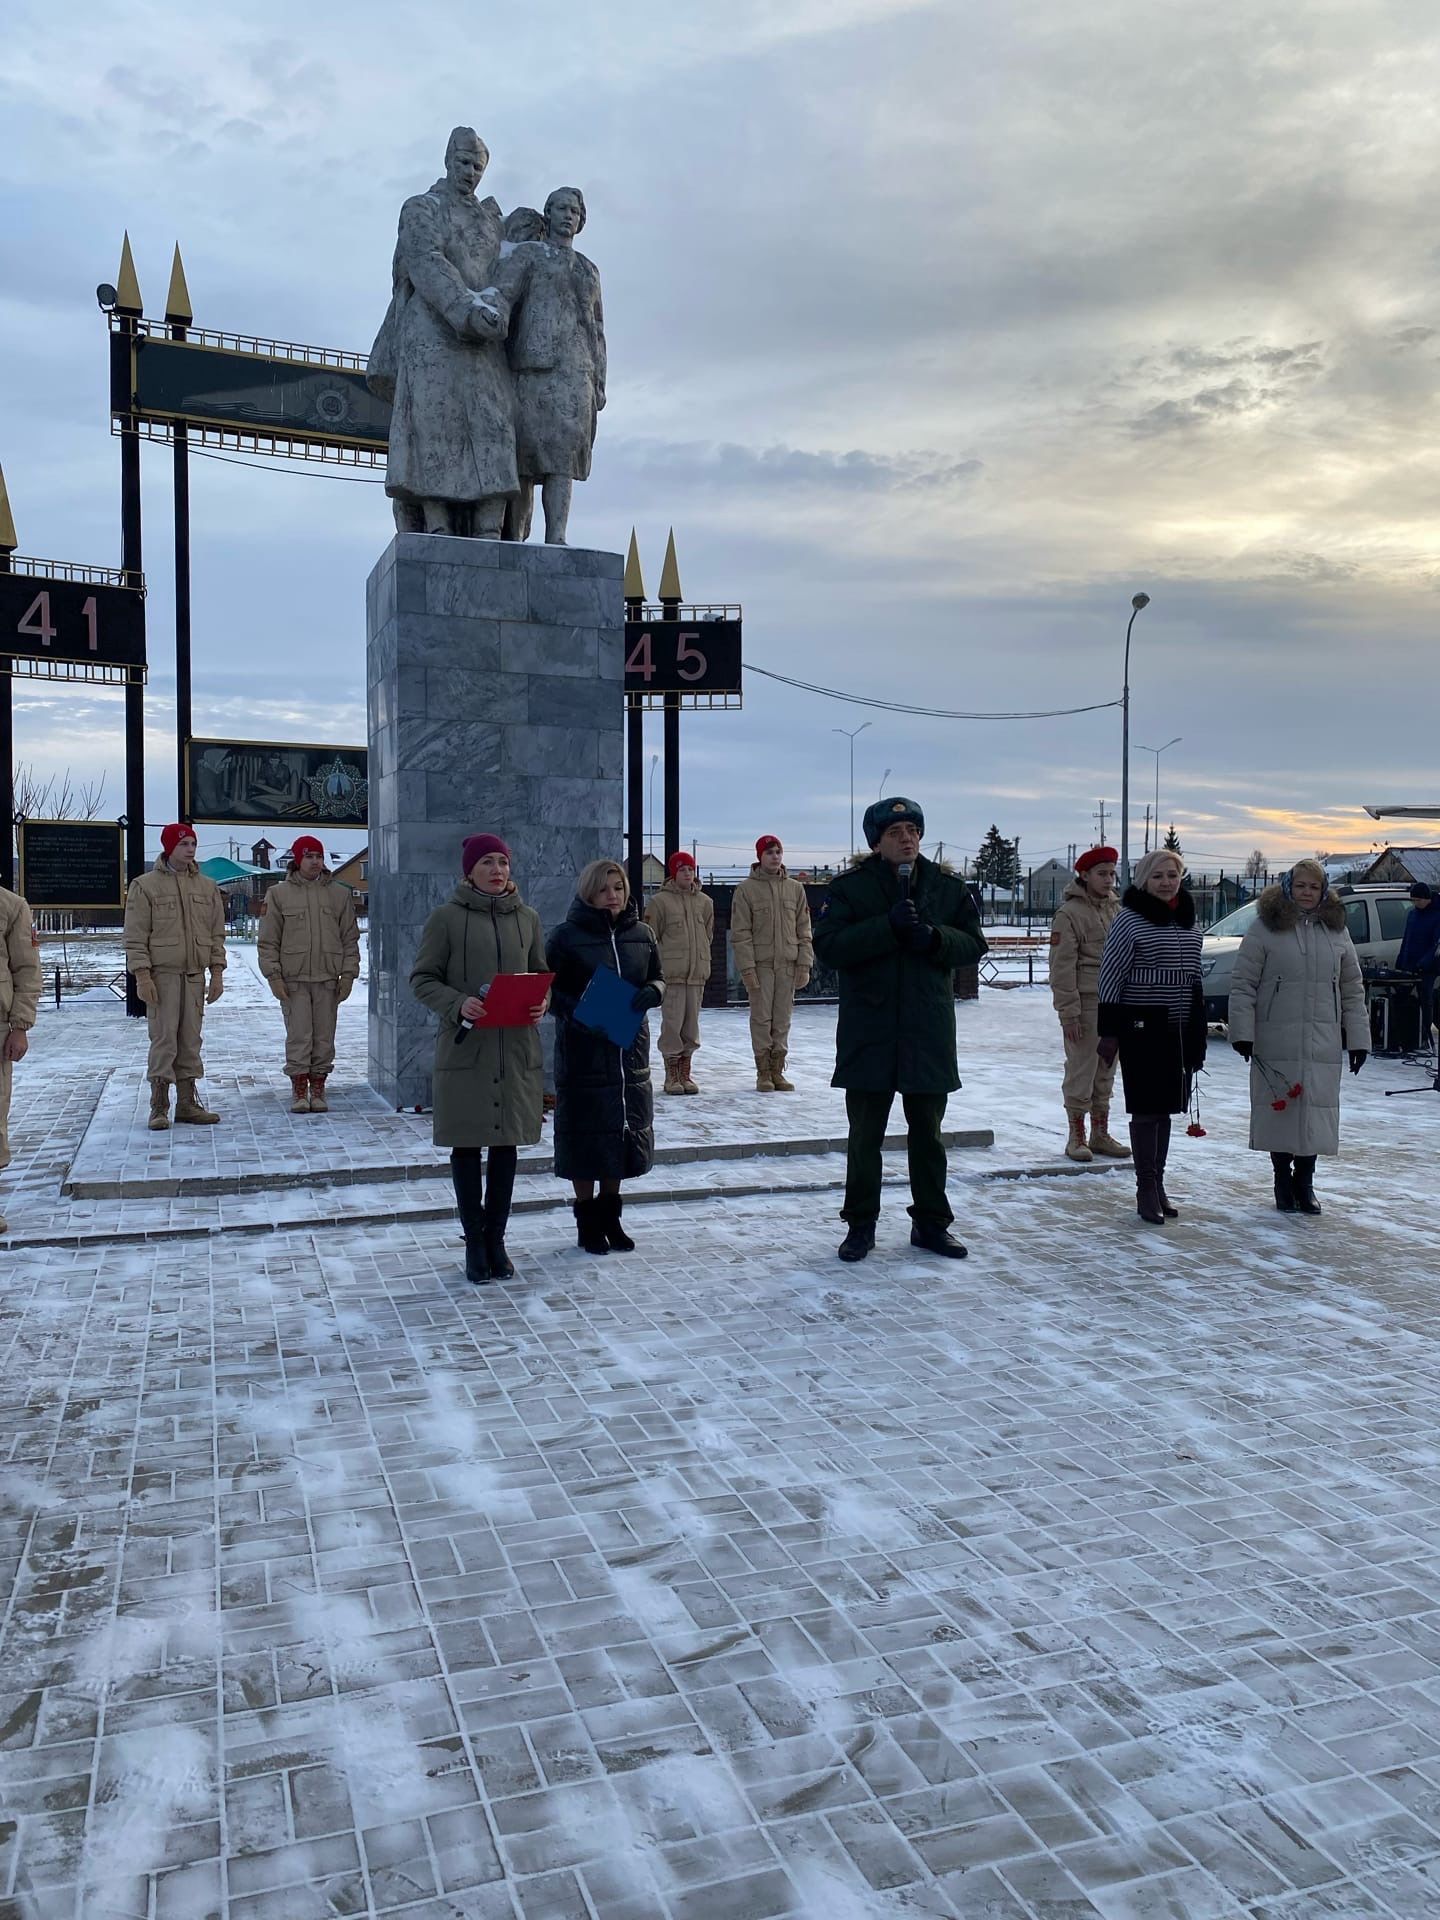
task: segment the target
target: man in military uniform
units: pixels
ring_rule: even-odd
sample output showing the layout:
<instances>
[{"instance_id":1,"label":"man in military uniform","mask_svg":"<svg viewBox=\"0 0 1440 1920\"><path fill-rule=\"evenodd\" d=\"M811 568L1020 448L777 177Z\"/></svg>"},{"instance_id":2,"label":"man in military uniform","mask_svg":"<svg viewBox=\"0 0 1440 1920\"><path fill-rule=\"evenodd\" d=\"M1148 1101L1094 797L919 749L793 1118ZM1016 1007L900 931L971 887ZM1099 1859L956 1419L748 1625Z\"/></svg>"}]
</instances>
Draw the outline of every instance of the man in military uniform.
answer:
<instances>
[{"instance_id":1,"label":"man in military uniform","mask_svg":"<svg viewBox=\"0 0 1440 1920\"><path fill-rule=\"evenodd\" d=\"M161 853L153 868L136 878L128 889L124 926L125 962L135 977L137 994L146 1007L151 1041L147 1069L151 1087L150 1130L170 1128L169 1096L172 1079L177 1086L176 1124L214 1124L220 1117L199 1102L196 1083L202 1077L201 1036L204 1007L221 998L226 961L224 904L217 885L194 864L198 845L192 827L176 822L161 830Z\"/></svg>"}]
</instances>

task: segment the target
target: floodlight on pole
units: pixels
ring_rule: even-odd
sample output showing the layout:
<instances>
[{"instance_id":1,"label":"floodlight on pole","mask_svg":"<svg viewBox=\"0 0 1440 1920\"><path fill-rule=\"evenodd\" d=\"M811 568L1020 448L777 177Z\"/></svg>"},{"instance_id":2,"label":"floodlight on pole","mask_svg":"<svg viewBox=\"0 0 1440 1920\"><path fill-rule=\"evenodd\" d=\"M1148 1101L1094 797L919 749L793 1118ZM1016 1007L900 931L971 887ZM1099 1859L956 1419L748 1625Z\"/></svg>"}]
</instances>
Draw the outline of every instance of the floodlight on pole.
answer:
<instances>
[{"instance_id":1,"label":"floodlight on pole","mask_svg":"<svg viewBox=\"0 0 1440 1920\"><path fill-rule=\"evenodd\" d=\"M850 834L849 851L853 855L855 848L854 805L854 742L859 733L874 724L867 721L852 731L839 728L830 729L848 739L849 745L850 804Z\"/></svg>"},{"instance_id":2,"label":"floodlight on pole","mask_svg":"<svg viewBox=\"0 0 1440 1920\"><path fill-rule=\"evenodd\" d=\"M1122 772L1120 878L1122 889L1130 883L1129 839L1129 788L1130 702L1129 668L1132 631L1136 617L1151 601L1147 593L1139 592L1132 597L1132 611L1126 628L1122 693Z\"/></svg>"}]
</instances>

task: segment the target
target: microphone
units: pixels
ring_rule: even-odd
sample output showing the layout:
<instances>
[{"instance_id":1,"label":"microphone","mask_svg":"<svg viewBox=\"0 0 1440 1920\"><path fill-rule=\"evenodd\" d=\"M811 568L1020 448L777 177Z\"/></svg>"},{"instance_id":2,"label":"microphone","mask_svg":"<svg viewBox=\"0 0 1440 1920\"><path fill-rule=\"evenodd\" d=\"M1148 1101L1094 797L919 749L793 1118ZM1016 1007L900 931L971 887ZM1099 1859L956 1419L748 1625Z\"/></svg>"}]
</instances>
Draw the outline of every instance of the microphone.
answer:
<instances>
[{"instance_id":1,"label":"microphone","mask_svg":"<svg viewBox=\"0 0 1440 1920\"><path fill-rule=\"evenodd\" d=\"M462 1016L458 1022L453 1044L458 1045L462 1043L467 1034L474 1031L476 1023ZM475 996L483 1001L488 991L488 986L481 988Z\"/></svg>"},{"instance_id":2,"label":"microphone","mask_svg":"<svg viewBox=\"0 0 1440 1920\"><path fill-rule=\"evenodd\" d=\"M913 864L907 861L899 864L897 870L902 892L902 899L908 899L910 895L910 888Z\"/></svg>"}]
</instances>

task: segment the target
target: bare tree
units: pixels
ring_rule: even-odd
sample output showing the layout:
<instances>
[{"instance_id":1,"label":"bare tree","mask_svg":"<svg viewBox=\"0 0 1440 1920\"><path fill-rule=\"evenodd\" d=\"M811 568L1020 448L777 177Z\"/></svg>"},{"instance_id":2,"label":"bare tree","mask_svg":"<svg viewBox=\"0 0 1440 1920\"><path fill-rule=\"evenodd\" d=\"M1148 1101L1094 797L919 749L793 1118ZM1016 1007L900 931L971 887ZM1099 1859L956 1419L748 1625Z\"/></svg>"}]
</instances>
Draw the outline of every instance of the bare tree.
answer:
<instances>
[{"instance_id":1,"label":"bare tree","mask_svg":"<svg viewBox=\"0 0 1440 1920\"><path fill-rule=\"evenodd\" d=\"M1268 858L1262 849L1256 847L1247 858L1244 867L1245 877L1253 882L1260 880L1268 872Z\"/></svg>"},{"instance_id":2,"label":"bare tree","mask_svg":"<svg viewBox=\"0 0 1440 1920\"><path fill-rule=\"evenodd\" d=\"M14 813L26 819L77 820L93 820L98 817L103 803L105 778L102 774L98 781L81 782L77 796L71 770L67 767L61 775L51 774L42 780L33 763L16 763L14 775Z\"/></svg>"}]
</instances>

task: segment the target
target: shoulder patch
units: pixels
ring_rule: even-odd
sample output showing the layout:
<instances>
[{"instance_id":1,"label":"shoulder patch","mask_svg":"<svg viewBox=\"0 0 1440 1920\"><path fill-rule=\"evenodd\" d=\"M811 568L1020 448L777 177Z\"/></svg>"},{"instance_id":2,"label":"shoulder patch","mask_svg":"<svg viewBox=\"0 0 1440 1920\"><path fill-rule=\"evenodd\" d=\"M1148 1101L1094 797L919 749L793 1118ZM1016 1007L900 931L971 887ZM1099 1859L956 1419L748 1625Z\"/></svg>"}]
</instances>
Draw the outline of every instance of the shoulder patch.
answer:
<instances>
[{"instance_id":1,"label":"shoulder patch","mask_svg":"<svg viewBox=\"0 0 1440 1920\"><path fill-rule=\"evenodd\" d=\"M1049 943L1052 947L1060 944L1062 937L1061 929L1057 926L1052 928Z\"/></svg>"}]
</instances>

